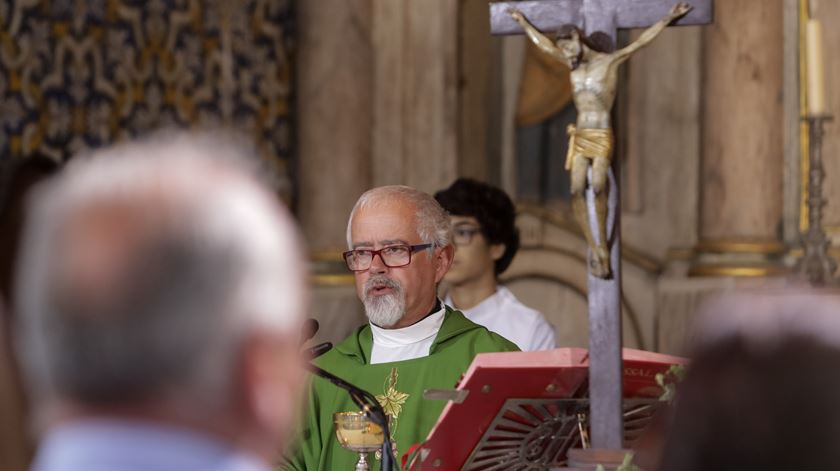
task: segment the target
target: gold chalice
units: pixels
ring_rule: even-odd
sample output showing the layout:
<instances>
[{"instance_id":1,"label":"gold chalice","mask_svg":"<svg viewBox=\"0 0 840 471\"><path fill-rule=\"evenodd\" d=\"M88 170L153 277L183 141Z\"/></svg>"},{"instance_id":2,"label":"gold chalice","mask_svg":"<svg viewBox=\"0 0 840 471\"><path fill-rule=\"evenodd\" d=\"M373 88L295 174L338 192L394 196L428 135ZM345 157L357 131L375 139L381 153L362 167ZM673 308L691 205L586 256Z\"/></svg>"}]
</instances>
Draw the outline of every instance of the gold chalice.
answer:
<instances>
[{"instance_id":1,"label":"gold chalice","mask_svg":"<svg viewBox=\"0 0 840 471\"><path fill-rule=\"evenodd\" d=\"M384 436L382 428L373 422L362 412L339 412L332 414L338 441L343 448L359 453L359 459L355 467L355 471L369 471L369 465L367 461L367 453L378 450L382 447Z\"/></svg>"}]
</instances>

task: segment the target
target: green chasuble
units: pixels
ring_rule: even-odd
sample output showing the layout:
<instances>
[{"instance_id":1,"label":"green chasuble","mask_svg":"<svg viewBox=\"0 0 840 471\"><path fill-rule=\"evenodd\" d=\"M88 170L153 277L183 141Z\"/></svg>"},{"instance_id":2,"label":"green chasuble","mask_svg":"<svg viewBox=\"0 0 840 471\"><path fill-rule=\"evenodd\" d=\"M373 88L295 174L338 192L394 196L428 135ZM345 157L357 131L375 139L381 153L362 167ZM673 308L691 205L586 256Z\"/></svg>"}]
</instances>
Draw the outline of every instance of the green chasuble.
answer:
<instances>
[{"instance_id":1,"label":"green chasuble","mask_svg":"<svg viewBox=\"0 0 840 471\"><path fill-rule=\"evenodd\" d=\"M477 353L519 350L515 344L465 318L463 314L446 306L445 318L427 356L408 360L377 364L369 364L372 346L372 333L369 325L362 326L332 350L317 360L318 366L375 395L390 417L391 433L397 447L397 461L412 444L424 441L446 404L444 400L424 400L421 393L427 388L453 389ZM345 391L319 377L315 377L310 387L306 413L300 440L280 469L314 471L353 470L359 454L341 448L336 438L332 421L332 413L359 410ZM371 469L378 469L379 463L371 452Z\"/></svg>"}]
</instances>

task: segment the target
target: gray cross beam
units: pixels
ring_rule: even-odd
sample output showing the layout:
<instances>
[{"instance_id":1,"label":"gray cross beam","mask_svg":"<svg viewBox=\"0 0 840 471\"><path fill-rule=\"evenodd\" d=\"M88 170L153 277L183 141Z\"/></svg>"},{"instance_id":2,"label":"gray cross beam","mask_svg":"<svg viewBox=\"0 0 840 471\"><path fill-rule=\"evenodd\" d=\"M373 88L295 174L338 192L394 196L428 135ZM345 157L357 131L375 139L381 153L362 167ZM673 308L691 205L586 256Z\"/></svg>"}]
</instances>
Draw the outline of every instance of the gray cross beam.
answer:
<instances>
[{"instance_id":1,"label":"gray cross beam","mask_svg":"<svg viewBox=\"0 0 840 471\"><path fill-rule=\"evenodd\" d=\"M592 448L623 448L622 389L621 323L620 222L620 208L615 178L610 174L610 187L608 228L611 233L610 254L613 278L601 279L589 273L588 280L590 397L591 401L590 419ZM524 32L508 13L509 8L517 8L539 31L554 32L564 25L574 25L589 35L599 31L610 37L615 45L617 29L647 27L664 17L678 0L528 0L526 1L490 2L491 30L492 34L515 34ZM713 0L684 0L694 8L675 24L680 25L696 25L712 23L713 18ZM587 192L590 220L594 220L594 196ZM618 174L618 158L613 160L613 173Z\"/></svg>"},{"instance_id":2,"label":"gray cross beam","mask_svg":"<svg viewBox=\"0 0 840 471\"><path fill-rule=\"evenodd\" d=\"M511 7L521 11L538 30L545 31L556 31L564 25L574 25L587 33L602 32L615 39L617 29L648 27L665 16L677 0L528 0L522 1L490 2L491 30L492 34L522 34L522 28L506 13ZM674 24L679 25L699 25L712 23L713 17L713 0L682 0L694 7L688 14Z\"/></svg>"}]
</instances>

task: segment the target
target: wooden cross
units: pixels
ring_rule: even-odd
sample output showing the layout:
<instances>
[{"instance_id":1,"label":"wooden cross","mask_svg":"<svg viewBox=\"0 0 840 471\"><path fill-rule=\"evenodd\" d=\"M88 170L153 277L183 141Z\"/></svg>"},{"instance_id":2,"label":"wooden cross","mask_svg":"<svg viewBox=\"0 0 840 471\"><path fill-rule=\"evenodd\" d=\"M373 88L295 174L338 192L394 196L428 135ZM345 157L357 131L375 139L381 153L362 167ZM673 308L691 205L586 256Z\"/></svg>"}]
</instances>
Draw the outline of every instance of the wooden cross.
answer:
<instances>
[{"instance_id":1,"label":"wooden cross","mask_svg":"<svg viewBox=\"0 0 840 471\"><path fill-rule=\"evenodd\" d=\"M588 279L590 402L591 447L617 449L623 447L622 393L620 237L619 224L620 207L615 176L618 174L618 159L613 159L613 171L610 178L608 233L612 232L610 255L613 277L609 279L598 278L589 272ZM529 1L490 2L491 30L492 34L517 34L523 31L508 13L510 9L518 9L538 29L545 32L556 32L564 25L575 25L588 36L599 32L609 37L614 48L617 29L649 27L665 16L678 0L527 0ZM713 0L683 0L694 8L677 22L676 25L697 25L711 23L713 18ZM589 190L586 196L591 220L594 219L594 195Z\"/></svg>"},{"instance_id":2,"label":"wooden cross","mask_svg":"<svg viewBox=\"0 0 840 471\"><path fill-rule=\"evenodd\" d=\"M574 25L589 35L598 32L608 35L614 42L618 29L649 27L664 16L678 0L528 0L524 1L490 2L491 32L495 34L521 34L522 30L507 12L510 8L515 8L523 13L535 27L544 32L556 32L564 25ZM713 0L682 0L694 7L688 14L674 24L679 25L698 25L711 23L713 19Z\"/></svg>"}]
</instances>

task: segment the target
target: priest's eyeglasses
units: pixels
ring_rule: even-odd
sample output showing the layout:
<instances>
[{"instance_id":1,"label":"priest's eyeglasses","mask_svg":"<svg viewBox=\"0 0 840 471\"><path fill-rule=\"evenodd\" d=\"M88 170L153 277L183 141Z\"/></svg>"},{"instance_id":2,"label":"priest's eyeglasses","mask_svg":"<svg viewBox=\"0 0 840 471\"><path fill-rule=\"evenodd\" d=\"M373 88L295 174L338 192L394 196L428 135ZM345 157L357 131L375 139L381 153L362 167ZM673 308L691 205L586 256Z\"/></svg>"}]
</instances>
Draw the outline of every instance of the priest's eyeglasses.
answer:
<instances>
[{"instance_id":1,"label":"priest's eyeglasses","mask_svg":"<svg viewBox=\"0 0 840 471\"><path fill-rule=\"evenodd\" d=\"M395 268L405 266L411 264L411 256L414 252L432 247L435 244L429 243L424 244L408 245L401 244L388 246L378 250L362 249L357 249L344 252L343 257L348 267L351 271L358 272L368 270L375 256L379 255L384 265L390 268Z\"/></svg>"}]
</instances>

